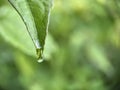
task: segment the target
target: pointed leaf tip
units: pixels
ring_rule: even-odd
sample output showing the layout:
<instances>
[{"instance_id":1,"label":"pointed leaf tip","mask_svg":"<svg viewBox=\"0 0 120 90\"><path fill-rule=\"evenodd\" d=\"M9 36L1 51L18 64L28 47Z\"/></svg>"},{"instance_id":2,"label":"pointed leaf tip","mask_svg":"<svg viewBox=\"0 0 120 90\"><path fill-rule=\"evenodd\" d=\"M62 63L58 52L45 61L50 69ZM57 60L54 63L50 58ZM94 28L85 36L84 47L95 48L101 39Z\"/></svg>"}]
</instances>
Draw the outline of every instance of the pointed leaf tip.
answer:
<instances>
[{"instance_id":1,"label":"pointed leaf tip","mask_svg":"<svg viewBox=\"0 0 120 90\"><path fill-rule=\"evenodd\" d=\"M21 17L25 24L29 34L35 46L37 55L39 60L41 57L42 59L42 55L44 48L45 40L47 32L49 21L50 10L52 5L52 0L8 0L11 4L16 10Z\"/></svg>"}]
</instances>

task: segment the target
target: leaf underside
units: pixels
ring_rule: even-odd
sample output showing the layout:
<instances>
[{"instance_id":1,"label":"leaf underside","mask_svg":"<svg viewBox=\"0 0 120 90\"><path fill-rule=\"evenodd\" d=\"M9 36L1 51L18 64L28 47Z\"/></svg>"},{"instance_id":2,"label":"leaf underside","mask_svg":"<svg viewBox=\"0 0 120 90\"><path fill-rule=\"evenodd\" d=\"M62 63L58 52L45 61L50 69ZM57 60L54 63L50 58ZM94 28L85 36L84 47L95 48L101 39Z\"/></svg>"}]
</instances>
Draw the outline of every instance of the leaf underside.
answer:
<instances>
[{"instance_id":1,"label":"leaf underside","mask_svg":"<svg viewBox=\"0 0 120 90\"><path fill-rule=\"evenodd\" d=\"M51 0L8 0L11 4L14 7L21 17L25 24L31 38L35 46L37 55L38 55L38 59L41 59L42 58L42 54L44 49L45 40L47 32L48 27L49 19L51 4Z\"/></svg>"}]
</instances>

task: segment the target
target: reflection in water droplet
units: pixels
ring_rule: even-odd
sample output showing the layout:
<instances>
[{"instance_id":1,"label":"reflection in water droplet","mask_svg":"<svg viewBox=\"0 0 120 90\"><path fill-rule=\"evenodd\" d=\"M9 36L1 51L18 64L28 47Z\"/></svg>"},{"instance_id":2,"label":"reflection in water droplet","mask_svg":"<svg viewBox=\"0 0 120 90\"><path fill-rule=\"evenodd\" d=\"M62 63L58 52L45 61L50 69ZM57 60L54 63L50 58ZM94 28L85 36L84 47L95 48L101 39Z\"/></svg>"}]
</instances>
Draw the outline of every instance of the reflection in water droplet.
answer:
<instances>
[{"instance_id":1,"label":"reflection in water droplet","mask_svg":"<svg viewBox=\"0 0 120 90\"><path fill-rule=\"evenodd\" d=\"M36 49L38 61L38 63L40 63L44 61L43 59L43 55L42 57L43 53L41 48L37 48L39 49Z\"/></svg>"}]
</instances>

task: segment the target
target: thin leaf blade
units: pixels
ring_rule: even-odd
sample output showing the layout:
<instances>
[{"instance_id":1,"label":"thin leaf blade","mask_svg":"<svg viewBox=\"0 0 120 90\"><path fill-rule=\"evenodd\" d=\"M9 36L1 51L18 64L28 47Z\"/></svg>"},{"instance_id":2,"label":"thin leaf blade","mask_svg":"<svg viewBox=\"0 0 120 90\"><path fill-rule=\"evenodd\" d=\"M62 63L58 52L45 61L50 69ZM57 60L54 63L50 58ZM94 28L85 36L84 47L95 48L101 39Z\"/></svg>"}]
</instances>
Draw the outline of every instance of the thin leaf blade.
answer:
<instances>
[{"instance_id":1,"label":"thin leaf blade","mask_svg":"<svg viewBox=\"0 0 120 90\"><path fill-rule=\"evenodd\" d=\"M45 40L47 32L49 19L51 4L51 0L9 0L9 1L12 5L17 11L21 17L25 24L30 36L31 36L31 38L36 48L37 56L38 54L38 59L42 58L42 54L44 49Z\"/></svg>"}]
</instances>

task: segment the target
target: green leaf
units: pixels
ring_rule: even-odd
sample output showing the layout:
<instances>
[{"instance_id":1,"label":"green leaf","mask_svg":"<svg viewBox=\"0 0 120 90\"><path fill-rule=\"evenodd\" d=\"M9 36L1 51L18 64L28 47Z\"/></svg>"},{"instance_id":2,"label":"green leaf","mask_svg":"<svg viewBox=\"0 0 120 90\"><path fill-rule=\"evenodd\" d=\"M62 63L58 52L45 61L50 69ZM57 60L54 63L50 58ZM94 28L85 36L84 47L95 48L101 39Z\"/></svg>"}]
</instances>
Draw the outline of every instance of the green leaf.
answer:
<instances>
[{"instance_id":1,"label":"green leaf","mask_svg":"<svg viewBox=\"0 0 120 90\"><path fill-rule=\"evenodd\" d=\"M16 48L20 50L28 55L35 56L33 57L37 56L35 54L35 49L34 44L33 44L31 39L28 33L27 32L26 28L23 22L16 11L15 13L15 9L14 11L10 6L4 5L6 6L3 6L0 8L0 12L3 12L1 13L0 14L0 36L6 41Z\"/></svg>"},{"instance_id":2,"label":"green leaf","mask_svg":"<svg viewBox=\"0 0 120 90\"><path fill-rule=\"evenodd\" d=\"M51 4L51 0L8 0L17 11L23 20L26 26L30 36L31 36L31 38L36 48L37 56L38 54L38 59L41 59L42 58L42 54L44 49L45 39L47 32L49 19Z\"/></svg>"}]
</instances>

